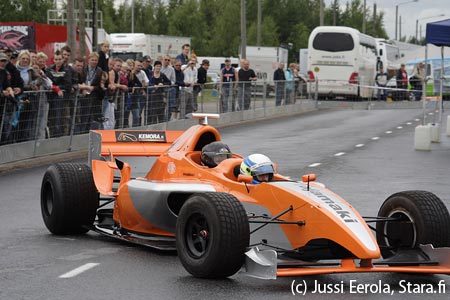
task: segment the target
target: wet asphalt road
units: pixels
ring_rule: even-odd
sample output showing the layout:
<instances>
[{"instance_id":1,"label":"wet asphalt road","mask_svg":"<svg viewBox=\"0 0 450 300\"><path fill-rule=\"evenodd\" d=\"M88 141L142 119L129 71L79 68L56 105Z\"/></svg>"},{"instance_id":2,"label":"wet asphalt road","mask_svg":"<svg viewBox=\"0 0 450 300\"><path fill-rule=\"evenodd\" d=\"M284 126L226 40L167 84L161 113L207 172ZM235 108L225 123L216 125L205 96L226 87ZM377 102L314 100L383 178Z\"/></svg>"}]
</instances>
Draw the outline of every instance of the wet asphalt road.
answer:
<instances>
[{"instance_id":1,"label":"wet asphalt road","mask_svg":"<svg viewBox=\"0 0 450 300\"><path fill-rule=\"evenodd\" d=\"M40 184L45 166L0 175L0 299L224 299L281 299L303 297L291 293L292 280L307 285L307 297L325 299L331 298L340 299L369 297L377 299L391 297L388 291L360 293L350 293L350 281L355 279L358 284L387 284L392 290L395 298L425 298L447 299L450 291L450 276L436 276L385 274L358 274L311 276L299 278L280 278L275 281L265 281L251 278L238 274L227 280L200 280L189 276L183 268L174 253L164 253L111 240L93 233L77 236L58 237L50 235L42 222L39 203ZM338 110L317 112L306 115L271 120L221 129L223 140L228 143L233 151L244 155L257 152L266 154L278 163L280 173L299 178L303 173L315 172L318 176L318 180L339 194L364 215L376 215L380 204L391 194L401 190L422 189L434 192L450 207L450 137L442 136L442 143L434 144L431 152L413 151L414 126L420 122L414 120L422 113L418 110L378 110L374 111ZM445 288L446 294L402 293L402 280L414 284L431 284L437 292L439 281ZM312 293L314 283L333 284L338 288L343 287L344 293L324 294ZM58 276L88 263L99 263L95 267L75 277L63 279Z\"/></svg>"}]
</instances>

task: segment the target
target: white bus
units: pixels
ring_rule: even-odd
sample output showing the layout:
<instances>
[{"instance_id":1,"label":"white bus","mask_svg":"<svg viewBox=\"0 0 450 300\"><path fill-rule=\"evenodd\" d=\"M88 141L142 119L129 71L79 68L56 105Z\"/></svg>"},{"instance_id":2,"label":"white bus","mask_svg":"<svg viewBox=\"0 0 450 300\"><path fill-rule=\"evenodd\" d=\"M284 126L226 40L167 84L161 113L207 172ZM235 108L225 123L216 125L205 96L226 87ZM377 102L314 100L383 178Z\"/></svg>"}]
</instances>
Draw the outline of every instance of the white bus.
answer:
<instances>
[{"instance_id":1,"label":"white bus","mask_svg":"<svg viewBox=\"0 0 450 300\"><path fill-rule=\"evenodd\" d=\"M368 87L374 86L376 71L376 64L377 60L376 45L376 40L372 37L361 33L357 30L349 27L331 26L321 26L314 29L310 35L308 47L308 76L310 81L318 80L318 92L319 97L325 97L334 98L338 96L354 99L367 98L373 96L374 90ZM310 92L315 93L316 84L309 84Z\"/></svg>"}]
</instances>

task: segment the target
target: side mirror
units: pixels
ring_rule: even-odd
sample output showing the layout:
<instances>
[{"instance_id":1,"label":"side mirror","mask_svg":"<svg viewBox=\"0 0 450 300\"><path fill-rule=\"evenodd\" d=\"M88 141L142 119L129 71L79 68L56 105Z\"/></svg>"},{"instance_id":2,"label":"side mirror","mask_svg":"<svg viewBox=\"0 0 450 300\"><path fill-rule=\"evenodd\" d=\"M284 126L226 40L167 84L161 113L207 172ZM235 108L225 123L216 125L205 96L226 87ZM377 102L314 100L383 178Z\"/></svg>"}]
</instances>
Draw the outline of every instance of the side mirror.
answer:
<instances>
[{"instance_id":1,"label":"side mirror","mask_svg":"<svg viewBox=\"0 0 450 300\"><path fill-rule=\"evenodd\" d=\"M238 176L238 182L244 183L251 184L253 180L253 177L248 175L240 174Z\"/></svg>"},{"instance_id":2,"label":"side mirror","mask_svg":"<svg viewBox=\"0 0 450 300\"><path fill-rule=\"evenodd\" d=\"M316 178L316 174L310 173L312 174L306 174L302 176L302 182L308 182L315 181L317 177Z\"/></svg>"}]
</instances>

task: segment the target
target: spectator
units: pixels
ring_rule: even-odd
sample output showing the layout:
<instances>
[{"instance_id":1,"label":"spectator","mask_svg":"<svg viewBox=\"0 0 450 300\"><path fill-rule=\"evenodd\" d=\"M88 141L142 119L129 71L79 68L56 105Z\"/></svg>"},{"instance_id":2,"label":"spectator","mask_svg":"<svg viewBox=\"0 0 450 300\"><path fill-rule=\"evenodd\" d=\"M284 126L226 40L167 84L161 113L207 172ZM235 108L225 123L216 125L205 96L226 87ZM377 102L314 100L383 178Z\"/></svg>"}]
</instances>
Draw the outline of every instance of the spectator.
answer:
<instances>
[{"instance_id":1,"label":"spectator","mask_svg":"<svg viewBox=\"0 0 450 300\"><path fill-rule=\"evenodd\" d=\"M239 81L238 90L238 96L239 106L240 110L247 110L250 108L251 96L251 81L256 81L257 79L256 75L253 69L250 68L250 62L246 59L241 59L241 67L238 73L238 83Z\"/></svg>"},{"instance_id":2,"label":"spectator","mask_svg":"<svg viewBox=\"0 0 450 300\"><path fill-rule=\"evenodd\" d=\"M423 84L425 80L425 65L422 61L414 67L410 82L414 91L414 97L416 101L420 101L422 97L422 92Z\"/></svg>"},{"instance_id":3,"label":"spectator","mask_svg":"<svg viewBox=\"0 0 450 300\"><path fill-rule=\"evenodd\" d=\"M149 78L143 69L143 64L139 61L135 61L136 76L141 83L143 89L142 90L142 97L140 97L139 110L139 116L142 117L142 113L145 108L146 108L147 103L147 97L145 97L145 90L149 85ZM142 120L140 120L140 124L142 124ZM152 72L151 76L153 76L153 71L150 72ZM149 110L146 110L146 114L147 112Z\"/></svg>"},{"instance_id":4,"label":"spectator","mask_svg":"<svg viewBox=\"0 0 450 300\"><path fill-rule=\"evenodd\" d=\"M126 84L131 89L129 92L125 92L125 106L124 127L129 127L129 119L130 112L132 117L132 127L139 126L140 122L139 117L139 113L141 98L143 98L143 83L137 76L141 71L139 67L140 62L136 61L134 65L134 69L130 70L128 64L122 64L122 69L120 72L120 84Z\"/></svg>"},{"instance_id":5,"label":"spectator","mask_svg":"<svg viewBox=\"0 0 450 300\"><path fill-rule=\"evenodd\" d=\"M185 113L187 114L191 113L196 110L196 106L194 103L194 87L197 83L197 78L198 72L195 66L196 64L195 60L191 58L191 59L188 65L183 72L184 74L184 83L186 87L185 92L186 90L186 109Z\"/></svg>"},{"instance_id":6,"label":"spectator","mask_svg":"<svg viewBox=\"0 0 450 300\"><path fill-rule=\"evenodd\" d=\"M0 53L0 106L2 113L0 116L0 124L3 124L3 127L1 128L0 145L5 144L9 142L12 128L11 125L11 120L14 112L16 108L16 101L14 92L10 84L10 80L8 80L8 73L6 69L9 59L5 53Z\"/></svg>"},{"instance_id":7,"label":"spectator","mask_svg":"<svg viewBox=\"0 0 450 300\"><path fill-rule=\"evenodd\" d=\"M29 50L30 54L30 59L31 63L30 61L31 66L32 66L36 64L36 52L33 50Z\"/></svg>"},{"instance_id":8,"label":"spectator","mask_svg":"<svg viewBox=\"0 0 450 300\"><path fill-rule=\"evenodd\" d=\"M13 62L18 59L10 59L15 55L8 47L5 52L4 52L8 58L8 61L6 65L6 70L9 74L10 78L10 84L13 90L15 95L19 95L23 90L23 81L18 70Z\"/></svg>"},{"instance_id":9,"label":"spectator","mask_svg":"<svg viewBox=\"0 0 450 300\"><path fill-rule=\"evenodd\" d=\"M228 57L225 61L225 65L223 69L222 67L221 74L221 112L228 112L229 107L228 105L233 102L233 86L236 81L237 75L235 68L231 66L231 61ZM236 110L235 109L234 105L232 105L232 111Z\"/></svg>"},{"instance_id":10,"label":"spectator","mask_svg":"<svg viewBox=\"0 0 450 300\"><path fill-rule=\"evenodd\" d=\"M23 49L19 54L18 59L17 68L24 83L24 92L28 92L19 96L18 110L21 111L20 116L20 120L17 125L18 125L17 131L19 133L16 140L18 142L28 140L34 138L34 129L36 121L36 117L38 110L38 99L34 93L30 93L32 90L32 83L38 78L31 66L31 57L29 51ZM17 115L19 119L19 114L17 114Z\"/></svg>"},{"instance_id":11,"label":"spectator","mask_svg":"<svg viewBox=\"0 0 450 300\"><path fill-rule=\"evenodd\" d=\"M77 84L77 75L71 64L71 58L72 52L70 47L67 45L60 49L64 61L64 65L67 71L71 73L70 75L72 80L72 90L67 91L66 96L64 100L64 109L62 113L62 117L64 126L63 131L64 129L64 135L70 134L70 125L68 125L72 123L72 117L74 110L75 93L75 89L73 89L73 86Z\"/></svg>"},{"instance_id":12,"label":"spectator","mask_svg":"<svg viewBox=\"0 0 450 300\"><path fill-rule=\"evenodd\" d=\"M405 100L409 98L407 97L408 79L408 75L405 68L405 64L401 64L401 68L398 70L396 78L397 84L397 88L402 89L404 89L398 93L402 96L400 97Z\"/></svg>"},{"instance_id":13,"label":"spectator","mask_svg":"<svg viewBox=\"0 0 450 300\"><path fill-rule=\"evenodd\" d=\"M167 77L161 70L163 64L159 61L155 61L154 66L154 73L152 78L149 84L152 86L152 94L150 106L150 124L159 123L164 121L164 112L165 108L164 101L164 96L167 85L168 86L172 83Z\"/></svg>"},{"instance_id":14,"label":"spectator","mask_svg":"<svg viewBox=\"0 0 450 300\"><path fill-rule=\"evenodd\" d=\"M60 137L63 133L63 126L68 125L63 123L63 119L62 119L65 101L64 100L64 96L68 97L72 87L71 71L66 68L61 52L57 50L54 56L54 64L48 68L49 76L53 83L53 88L54 92L51 96L49 100L50 107L49 110L49 120L50 126L49 126L51 137Z\"/></svg>"},{"instance_id":15,"label":"spectator","mask_svg":"<svg viewBox=\"0 0 450 300\"><path fill-rule=\"evenodd\" d=\"M275 101L276 106L280 106L284 97L285 89L285 82L286 80L284 70L284 63L279 63L278 66L277 70L275 70L273 78L275 85L275 91L276 103Z\"/></svg>"},{"instance_id":16,"label":"spectator","mask_svg":"<svg viewBox=\"0 0 450 300\"><path fill-rule=\"evenodd\" d=\"M197 97L199 93L200 93L204 86L207 82L207 72L209 68L210 64L209 60L205 59L203 59L201 65L198 69L197 80L198 85L197 85L194 89L195 104L197 108Z\"/></svg>"},{"instance_id":17,"label":"spectator","mask_svg":"<svg viewBox=\"0 0 450 300\"><path fill-rule=\"evenodd\" d=\"M189 44L184 44L182 47L182 53L177 56L176 59L176 60L180 61L182 65L187 65L189 60L189 56L190 46Z\"/></svg>"},{"instance_id":18,"label":"spectator","mask_svg":"<svg viewBox=\"0 0 450 300\"><path fill-rule=\"evenodd\" d=\"M151 66L152 61L150 57L151 56L146 55L141 59L142 65L142 69L146 75L149 81L153 74L153 70L152 65Z\"/></svg>"},{"instance_id":19,"label":"spectator","mask_svg":"<svg viewBox=\"0 0 450 300\"><path fill-rule=\"evenodd\" d=\"M61 51L64 62L64 65L68 66L70 62L71 56L71 49L70 47L66 45L67 46L62 47L60 51Z\"/></svg>"},{"instance_id":20,"label":"spectator","mask_svg":"<svg viewBox=\"0 0 450 300\"><path fill-rule=\"evenodd\" d=\"M286 89L285 104L290 104L295 103L294 90L295 90L294 79L294 73L293 69L295 68L295 64L291 63L285 72L286 83L285 85Z\"/></svg>"},{"instance_id":21,"label":"spectator","mask_svg":"<svg viewBox=\"0 0 450 300\"><path fill-rule=\"evenodd\" d=\"M380 101L380 100L385 101L386 99L386 88L388 80L388 74L385 72L383 67L381 66L379 69L378 73L376 75L375 80L376 84L379 88L377 90L377 100Z\"/></svg>"},{"instance_id":22,"label":"spectator","mask_svg":"<svg viewBox=\"0 0 450 300\"><path fill-rule=\"evenodd\" d=\"M109 103L114 103L116 108L115 113L115 124L114 128L118 128L123 126L122 120L120 117L121 112L123 103L122 102L123 98L122 97L121 92L125 93L128 89L127 85L120 84L119 79L119 71L121 70L123 62L120 58L115 58L113 61L112 68L109 72L109 81L107 93L107 101L104 101L103 108L106 109L109 105ZM113 129L112 127L107 129Z\"/></svg>"},{"instance_id":23,"label":"spectator","mask_svg":"<svg viewBox=\"0 0 450 300\"><path fill-rule=\"evenodd\" d=\"M100 47L100 51L98 53L99 56L98 65L104 72L109 72L110 69L109 66L108 62L109 58L109 53L110 45L108 41L104 41L101 45Z\"/></svg>"},{"instance_id":24,"label":"spectator","mask_svg":"<svg viewBox=\"0 0 450 300\"><path fill-rule=\"evenodd\" d=\"M34 83L35 89L43 92L38 93L39 99L38 120L37 127L38 125L37 138L40 139L45 139L46 137L50 137L48 126L49 102L49 98L50 94L46 91L53 87L53 83L49 77L48 71L46 66L48 58L46 54L42 52L38 52L36 55L36 65L33 67L38 77Z\"/></svg>"},{"instance_id":25,"label":"spectator","mask_svg":"<svg viewBox=\"0 0 450 300\"><path fill-rule=\"evenodd\" d=\"M84 85L82 87L82 95L79 99L80 105L80 116L79 133L83 133L87 132L91 129L102 129L102 123L103 119L102 110L102 98L103 92L100 86L103 71L98 65L99 56L96 52L92 52L89 57L88 65L84 69L81 75L81 81Z\"/></svg>"},{"instance_id":26,"label":"spectator","mask_svg":"<svg viewBox=\"0 0 450 300\"><path fill-rule=\"evenodd\" d=\"M176 92L175 83L176 79L175 72L174 68L170 65L171 60L170 56L166 55L162 61L162 65L161 72L166 75L166 76L170 81L170 85L172 85L171 87L166 89L167 90L168 102L168 107L175 107L176 105ZM168 117L170 117L170 113L168 108L167 113L168 111Z\"/></svg>"},{"instance_id":27,"label":"spectator","mask_svg":"<svg viewBox=\"0 0 450 300\"><path fill-rule=\"evenodd\" d=\"M184 73L181 68L182 66L182 62L178 60L174 63L175 69L175 74L176 78L175 85L177 86L176 91L176 106L168 109L171 110L171 120L178 119L180 114L181 105L185 106L185 103L182 103L181 99L184 94L184 85L185 87L184 78Z\"/></svg>"}]
</instances>

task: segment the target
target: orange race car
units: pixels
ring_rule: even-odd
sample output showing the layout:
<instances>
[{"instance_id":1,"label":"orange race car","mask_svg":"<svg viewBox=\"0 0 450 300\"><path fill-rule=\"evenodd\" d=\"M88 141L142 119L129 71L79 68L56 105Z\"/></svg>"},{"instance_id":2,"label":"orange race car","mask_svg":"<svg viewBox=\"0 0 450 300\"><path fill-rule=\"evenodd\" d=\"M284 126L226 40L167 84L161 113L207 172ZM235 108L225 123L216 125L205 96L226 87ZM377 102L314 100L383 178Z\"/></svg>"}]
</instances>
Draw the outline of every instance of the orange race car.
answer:
<instances>
[{"instance_id":1,"label":"orange race car","mask_svg":"<svg viewBox=\"0 0 450 300\"><path fill-rule=\"evenodd\" d=\"M163 131L99 130L90 132L89 165L73 163L54 164L45 171L41 189L41 202L42 214L46 227L54 234L84 233L90 230L115 238L160 249L176 250L185 269L195 277L218 278L231 276L241 269L251 276L268 279L284 276L356 272L395 272L441 274L450 274L450 217L447 208L436 195L423 191L403 191L390 196L382 205L376 217L362 217L350 204L315 180L315 174L304 175L301 181L296 181L275 173L271 181L252 185L252 177L238 174L243 157L236 154L211 168L201 165L200 150L209 143L222 140L218 130L208 124L207 119L219 116L206 114L193 115L202 122L184 131Z\"/></svg>"}]
</instances>

